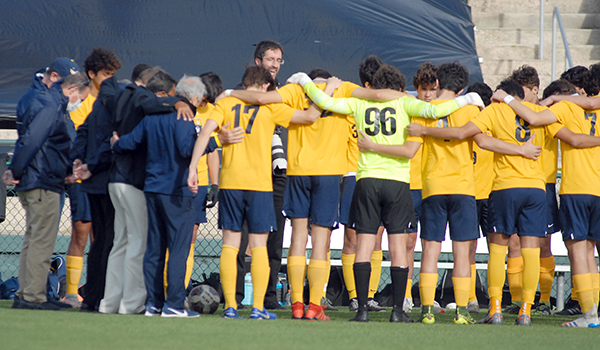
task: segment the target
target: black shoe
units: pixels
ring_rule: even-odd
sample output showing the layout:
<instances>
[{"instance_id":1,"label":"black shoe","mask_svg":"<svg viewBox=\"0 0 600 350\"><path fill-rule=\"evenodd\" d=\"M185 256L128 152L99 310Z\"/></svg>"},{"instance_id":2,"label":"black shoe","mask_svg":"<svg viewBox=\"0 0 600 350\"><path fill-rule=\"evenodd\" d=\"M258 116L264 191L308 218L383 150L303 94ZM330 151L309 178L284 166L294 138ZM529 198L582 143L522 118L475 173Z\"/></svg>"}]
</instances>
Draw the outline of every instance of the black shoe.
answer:
<instances>
[{"instance_id":1,"label":"black shoe","mask_svg":"<svg viewBox=\"0 0 600 350\"><path fill-rule=\"evenodd\" d=\"M62 309L59 306L49 301L45 301L47 302L39 303L37 309L42 310L55 311L59 311Z\"/></svg>"},{"instance_id":2,"label":"black shoe","mask_svg":"<svg viewBox=\"0 0 600 350\"><path fill-rule=\"evenodd\" d=\"M13 301L12 308L15 309L19 309L23 308L21 306L21 302L18 297L15 296L14 300Z\"/></svg>"},{"instance_id":3,"label":"black shoe","mask_svg":"<svg viewBox=\"0 0 600 350\"><path fill-rule=\"evenodd\" d=\"M265 301L264 306L265 309L270 310L286 310L288 309L277 302L267 301Z\"/></svg>"},{"instance_id":4,"label":"black shoe","mask_svg":"<svg viewBox=\"0 0 600 350\"><path fill-rule=\"evenodd\" d=\"M61 302L62 301L54 300L48 300L47 302L57 306L62 309L63 308L71 308L74 307L70 304Z\"/></svg>"},{"instance_id":5,"label":"black shoe","mask_svg":"<svg viewBox=\"0 0 600 350\"><path fill-rule=\"evenodd\" d=\"M97 310L96 310L88 305L89 304L83 303L82 303L80 308L80 312L91 313L97 312Z\"/></svg>"},{"instance_id":6,"label":"black shoe","mask_svg":"<svg viewBox=\"0 0 600 350\"><path fill-rule=\"evenodd\" d=\"M353 318L350 319L351 322L369 322L369 312L366 310L358 310L356 314Z\"/></svg>"},{"instance_id":7,"label":"black shoe","mask_svg":"<svg viewBox=\"0 0 600 350\"><path fill-rule=\"evenodd\" d=\"M390 322L397 323L414 323L414 320L407 315L403 310L399 309L393 309L390 318Z\"/></svg>"},{"instance_id":8,"label":"black shoe","mask_svg":"<svg viewBox=\"0 0 600 350\"><path fill-rule=\"evenodd\" d=\"M569 300L565 304L563 310L560 311L555 313L556 315L567 316L571 316L583 314L579 303L575 300L573 300L569 298Z\"/></svg>"},{"instance_id":9,"label":"black shoe","mask_svg":"<svg viewBox=\"0 0 600 350\"><path fill-rule=\"evenodd\" d=\"M515 302L517 303L512 303L505 307L503 311L503 313L510 314L518 315L520 310L522 306L522 302Z\"/></svg>"},{"instance_id":10,"label":"black shoe","mask_svg":"<svg viewBox=\"0 0 600 350\"><path fill-rule=\"evenodd\" d=\"M246 310L247 308L246 306L240 303L239 303L237 307L237 310Z\"/></svg>"}]
</instances>

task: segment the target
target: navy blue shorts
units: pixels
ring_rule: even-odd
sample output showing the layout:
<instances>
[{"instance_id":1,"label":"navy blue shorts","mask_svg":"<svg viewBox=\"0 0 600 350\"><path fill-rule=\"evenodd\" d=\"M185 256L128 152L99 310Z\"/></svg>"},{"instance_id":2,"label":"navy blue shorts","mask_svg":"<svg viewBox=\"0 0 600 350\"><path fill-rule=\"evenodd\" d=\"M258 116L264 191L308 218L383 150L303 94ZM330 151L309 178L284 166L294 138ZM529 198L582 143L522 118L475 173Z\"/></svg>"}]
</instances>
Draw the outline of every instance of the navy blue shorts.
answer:
<instances>
[{"instance_id":1,"label":"navy blue shorts","mask_svg":"<svg viewBox=\"0 0 600 350\"><path fill-rule=\"evenodd\" d=\"M535 188L512 188L503 190L493 191L490 194L488 203L490 216L488 219L488 232L495 232L510 235L517 233L521 236L525 236L546 237L546 203L546 195L544 190Z\"/></svg>"},{"instance_id":2,"label":"navy blue shorts","mask_svg":"<svg viewBox=\"0 0 600 350\"><path fill-rule=\"evenodd\" d=\"M477 208L478 229L482 230L481 231L481 234L485 237L487 236L488 224L488 198L484 199L476 200Z\"/></svg>"},{"instance_id":3,"label":"navy blue shorts","mask_svg":"<svg viewBox=\"0 0 600 350\"><path fill-rule=\"evenodd\" d=\"M288 176L288 180L285 188L283 209L284 215L289 218L308 218L310 223L334 229L338 227L339 221L340 175L328 175L326 176Z\"/></svg>"},{"instance_id":4,"label":"navy blue shorts","mask_svg":"<svg viewBox=\"0 0 600 350\"><path fill-rule=\"evenodd\" d=\"M556 194L556 183L546 183L546 194L547 216L547 234L551 234L556 232L561 231L561 223L559 213L559 209Z\"/></svg>"},{"instance_id":5,"label":"navy blue shorts","mask_svg":"<svg viewBox=\"0 0 600 350\"><path fill-rule=\"evenodd\" d=\"M273 192L268 192L223 189L219 191L219 228L242 232L242 222L246 219L248 226L248 233L255 233L272 232L276 226L275 210L273 200Z\"/></svg>"},{"instance_id":6,"label":"navy blue shorts","mask_svg":"<svg viewBox=\"0 0 600 350\"><path fill-rule=\"evenodd\" d=\"M560 216L562 227L563 240L573 239L574 240L588 240L600 241L600 197L582 194L567 194L565 195L560 195Z\"/></svg>"},{"instance_id":7,"label":"navy blue shorts","mask_svg":"<svg viewBox=\"0 0 600 350\"><path fill-rule=\"evenodd\" d=\"M446 226L449 225L450 239L457 241L466 241L476 239L479 237L477 226L477 209L475 197L466 195L453 194L451 195L436 195L425 198L422 203L421 224L421 238L427 240L440 242L445 240Z\"/></svg>"},{"instance_id":8,"label":"navy blue shorts","mask_svg":"<svg viewBox=\"0 0 600 350\"><path fill-rule=\"evenodd\" d=\"M69 187L67 191L69 196L71 208L71 217L72 221L91 222L91 215L90 206L88 198L87 193L81 191L81 183L72 183Z\"/></svg>"},{"instance_id":9,"label":"navy blue shorts","mask_svg":"<svg viewBox=\"0 0 600 350\"><path fill-rule=\"evenodd\" d=\"M195 217L194 224L206 223L207 221L206 213L207 195L208 187L204 186L199 186L198 191L194 199Z\"/></svg>"},{"instance_id":10,"label":"navy blue shorts","mask_svg":"<svg viewBox=\"0 0 600 350\"><path fill-rule=\"evenodd\" d=\"M378 229L381 224L387 229L388 234L407 233L410 231L410 227L414 224L414 210L411 202L409 183L385 179L367 178L363 178L357 182L352 201L350 212L350 226L360 234L376 234Z\"/></svg>"},{"instance_id":11,"label":"navy blue shorts","mask_svg":"<svg viewBox=\"0 0 600 350\"><path fill-rule=\"evenodd\" d=\"M347 225L349 221L349 216L350 208L355 187L356 183L356 176L342 176L341 191L340 202L339 206L340 210L340 221L343 225Z\"/></svg>"},{"instance_id":12,"label":"navy blue shorts","mask_svg":"<svg viewBox=\"0 0 600 350\"><path fill-rule=\"evenodd\" d=\"M420 220L421 216L422 194L422 190L410 190L415 214L415 222L414 226L410 228L410 232L415 232L419 231L417 226Z\"/></svg>"}]
</instances>

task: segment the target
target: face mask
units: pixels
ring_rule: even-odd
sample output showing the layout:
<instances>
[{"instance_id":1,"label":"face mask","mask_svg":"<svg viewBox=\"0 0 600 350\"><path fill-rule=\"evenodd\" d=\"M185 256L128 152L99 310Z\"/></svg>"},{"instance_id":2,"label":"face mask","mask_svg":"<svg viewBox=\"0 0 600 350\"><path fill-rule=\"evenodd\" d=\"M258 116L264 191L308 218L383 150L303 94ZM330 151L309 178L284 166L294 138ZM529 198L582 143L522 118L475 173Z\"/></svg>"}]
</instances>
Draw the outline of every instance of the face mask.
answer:
<instances>
[{"instance_id":1,"label":"face mask","mask_svg":"<svg viewBox=\"0 0 600 350\"><path fill-rule=\"evenodd\" d=\"M79 99L74 103L68 102L66 110L69 112L72 112L78 109L82 104L82 100L80 99Z\"/></svg>"}]
</instances>

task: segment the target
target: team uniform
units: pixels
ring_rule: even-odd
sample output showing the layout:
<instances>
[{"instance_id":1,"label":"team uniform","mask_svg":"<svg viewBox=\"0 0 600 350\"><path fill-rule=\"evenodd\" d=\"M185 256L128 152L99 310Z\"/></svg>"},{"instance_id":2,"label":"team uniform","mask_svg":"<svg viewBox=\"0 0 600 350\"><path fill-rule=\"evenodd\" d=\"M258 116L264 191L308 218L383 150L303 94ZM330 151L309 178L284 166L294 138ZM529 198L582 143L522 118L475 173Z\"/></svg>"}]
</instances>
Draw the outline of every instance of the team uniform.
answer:
<instances>
[{"instance_id":1,"label":"team uniform","mask_svg":"<svg viewBox=\"0 0 600 350\"><path fill-rule=\"evenodd\" d=\"M421 236L424 240L441 242L445 240L446 225L449 225L451 240L456 241L470 241L478 238L473 163L473 146L471 140L447 139L426 136L421 139L423 144L422 171L423 191ZM467 106L437 120L428 120L421 118L414 118L414 122L427 127L434 127L438 128L460 126L464 125L473 119L479 112L478 108L474 106ZM420 273L420 290L422 305L427 306L433 306L438 277L437 273ZM457 307L466 309L470 292L470 277L452 277ZM433 313L428 311L424 307L423 312L427 317L422 320L426 323L434 323ZM466 314L459 320L457 308L457 320L472 323L472 319ZM443 100L432 100L432 104L441 104Z\"/></svg>"},{"instance_id":2,"label":"team uniform","mask_svg":"<svg viewBox=\"0 0 600 350\"><path fill-rule=\"evenodd\" d=\"M244 142L224 146L219 185L219 228L241 232L243 220L247 221L249 233L262 233L272 231L276 225L273 199L271 173L271 140L276 125L288 126L295 110L282 104L276 104L260 106L247 104L235 97L228 97L219 101L208 119L216 122L220 127L230 121L232 127L243 126L246 134ZM235 299L237 270L236 259L239 249L229 245L223 245L220 263L220 270L225 300L225 318L229 309L237 309L237 303ZM254 309L263 310L263 303L270 272L266 246L252 248L252 257L251 272L252 273Z\"/></svg>"}]
</instances>

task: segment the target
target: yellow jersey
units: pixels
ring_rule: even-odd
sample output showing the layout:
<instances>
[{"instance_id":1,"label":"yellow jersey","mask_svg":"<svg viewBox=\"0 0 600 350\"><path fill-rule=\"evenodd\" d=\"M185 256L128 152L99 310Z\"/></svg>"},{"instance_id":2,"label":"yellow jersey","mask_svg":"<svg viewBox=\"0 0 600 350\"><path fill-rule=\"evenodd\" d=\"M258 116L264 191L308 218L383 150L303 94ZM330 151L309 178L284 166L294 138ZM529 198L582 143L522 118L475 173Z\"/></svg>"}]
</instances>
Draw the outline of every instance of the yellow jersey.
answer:
<instances>
[{"instance_id":1,"label":"yellow jersey","mask_svg":"<svg viewBox=\"0 0 600 350\"><path fill-rule=\"evenodd\" d=\"M473 140L473 166L475 185L475 194L476 200L487 199L491 191L494 175L493 166L494 152L482 149Z\"/></svg>"},{"instance_id":2,"label":"yellow jersey","mask_svg":"<svg viewBox=\"0 0 600 350\"><path fill-rule=\"evenodd\" d=\"M198 175L198 186L208 186L209 182L209 179L207 163L207 155L203 154L198 163L197 169ZM196 113L194 120L195 125L199 127L203 127L206 121L212 112L215 107L212 103L207 103L206 106L197 108Z\"/></svg>"},{"instance_id":3,"label":"yellow jersey","mask_svg":"<svg viewBox=\"0 0 600 350\"><path fill-rule=\"evenodd\" d=\"M546 183L556 183L557 173L558 149L558 139L551 137L546 137L543 147L543 165L544 171L546 178Z\"/></svg>"},{"instance_id":4,"label":"yellow jersey","mask_svg":"<svg viewBox=\"0 0 600 350\"><path fill-rule=\"evenodd\" d=\"M347 155L348 166L347 173L349 174L357 172L357 166L359 151L357 143L358 139L358 133L354 117L348 115L347 118L349 130L348 142Z\"/></svg>"},{"instance_id":5,"label":"yellow jersey","mask_svg":"<svg viewBox=\"0 0 600 350\"><path fill-rule=\"evenodd\" d=\"M295 110L283 104L273 104L261 106L248 104L234 97L226 97L218 102L208 119L214 120L220 127L230 121L231 128L240 126L245 129L244 142L223 146L221 171L219 185L220 189L227 189L261 191L265 192L272 191L271 146L272 137L276 124L287 128Z\"/></svg>"},{"instance_id":6,"label":"yellow jersey","mask_svg":"<svg viewBox=\"0 0 600 350\"><path fill-rule=\"evenodd\" d=\"M74 124L76 131L79 126L83 124L88 116L91 112L93 108L93 105L97 98L88 93L88 95L85 100L82 101L81 106L74 111L70 113L70 117Z\"/></svg>"},{"instance_id":7,"label":"yellow jersey","mask_svg":"<svg viewBox=\"0 0 600 350\"><path fill-rule=\"evenodd\" d=\"M419 147L418 151L410 161L410 190L422 190L422 181L421 175L422 169L421 170L422 161L422 151L423 147ZM422 143L422 140L417 138L417 142ZM413 140L409 138L409 142Z\"/></svg>"}]
</instances>

